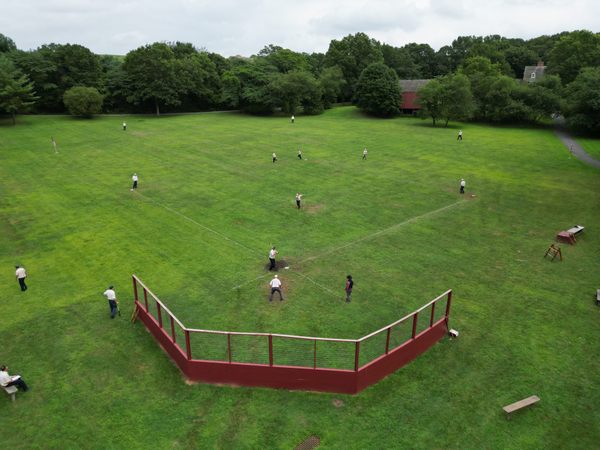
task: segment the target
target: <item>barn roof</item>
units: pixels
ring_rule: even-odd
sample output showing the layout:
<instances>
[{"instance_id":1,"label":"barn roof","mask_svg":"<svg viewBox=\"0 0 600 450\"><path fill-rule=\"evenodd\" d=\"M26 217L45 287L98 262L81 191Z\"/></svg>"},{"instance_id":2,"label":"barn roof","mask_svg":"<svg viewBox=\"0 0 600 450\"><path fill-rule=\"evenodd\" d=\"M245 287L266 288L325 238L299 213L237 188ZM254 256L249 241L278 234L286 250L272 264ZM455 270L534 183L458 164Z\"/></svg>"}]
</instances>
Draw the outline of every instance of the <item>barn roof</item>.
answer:
<instances>
[{"instance_id":1,"label":"barn roof","mask_svg":"<svg viewBox=\"0 0 600 450\"><path fill-rule=\"evenodd\" d=\"M400 86L403 93L408 92L416 92L422 87L430 81L431 80L425 79L421 79L417 80L399 80Z\"/></svg>"}]
</instances>

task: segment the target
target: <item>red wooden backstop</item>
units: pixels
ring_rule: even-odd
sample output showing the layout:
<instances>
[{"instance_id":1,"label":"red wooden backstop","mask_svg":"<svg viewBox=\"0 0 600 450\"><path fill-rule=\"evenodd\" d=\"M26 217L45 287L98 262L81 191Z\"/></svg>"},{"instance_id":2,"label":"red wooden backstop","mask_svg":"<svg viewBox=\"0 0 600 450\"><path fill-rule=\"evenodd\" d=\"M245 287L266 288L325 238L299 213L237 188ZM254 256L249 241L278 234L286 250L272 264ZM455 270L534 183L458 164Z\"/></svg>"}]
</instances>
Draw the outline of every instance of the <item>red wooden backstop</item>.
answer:
<instances>
[{"instance_id":1,"label":"red wooden backstop","mask_svg":"<svg viewBox=\"0 0 600 450\"><path fill-rule=\"evenodd\" d=\"M358 339L339 339L264 333L253 333L205 330L188 328L133 274L133 288L138 317L189 380L210 383L347 393L354 394L375 383L409 362L428 349L447 334L452 290L447 291L412 313L372 333Z\"/></svg>"}]
</instances>

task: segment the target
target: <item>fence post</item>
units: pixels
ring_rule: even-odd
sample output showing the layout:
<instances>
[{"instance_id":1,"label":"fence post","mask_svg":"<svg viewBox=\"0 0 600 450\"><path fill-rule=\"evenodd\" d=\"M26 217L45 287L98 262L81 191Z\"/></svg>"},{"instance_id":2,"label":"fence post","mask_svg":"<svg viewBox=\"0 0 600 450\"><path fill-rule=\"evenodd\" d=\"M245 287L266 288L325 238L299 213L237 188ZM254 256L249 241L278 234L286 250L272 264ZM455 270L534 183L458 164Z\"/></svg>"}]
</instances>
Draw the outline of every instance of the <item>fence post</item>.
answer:
<instances>
[{"instance_id":1,"label":"fence post","mask_svg":"<svg viewBox=\"0 0 600 450\"><path fill-rule=\"evenodd\" d=\"M316 369L317 351L317 341L318 340L314 339L314 361L313 368Z\"/></svg>"},{"instance_id":2,"label":"fence post","mask_svg":"<svg viewBox=\"0 0 600 450\"><path fill-rule=\"evenodd\" d=\"M230 333L228 333L227 336L228 354L228 360L230 364L231 362L232 357L231 354L231 350Z\"/></svg>"},{"instance_id":3,"label":"fence post","mask_svg":"<svg viewBox=\"0 0 600 450\"><path fill-rule=\"evenodd\" d=\"M186 348L186 355L188 360L191 360L192 358L191 347L190 338L190 334L188 329L185 329L184 332L185 332Z\"/></svg>"},{"instance_id":4,"label":"fence post","mask_svg":"<svg viewBox=\"0 0 600 450\"><path fill-rule=\"evenodd\" d=\"M132 275L133 288L134 292L134 297L135 301L138 301L138 297L137 284L136 279L134 275Z\"/></svg>"},{"instance_id":5,"label":"fence post","mask_svg":"<svg viewBox=\"0 0 600 450\"><path fill-rule=\"evenodd\" d=\"M446 322L448 322L448 318L449 316L451 303L452 295L452 291L451 291L448 293L447 302L445 316Z\"/></svg>"},{"instance_id":6,"label":"fence post","mask_svg":"<svg viewBox=\"0 0 600 450\"><path fill-rule=\"evenodd\" d=\"M145 307L147 314L149 311L149 306L147 296L147 291L145 287L143 288L144 296Z\"/></svg>"},{"instance_id":7,"label":"fence post","mask_svg":"<svg viewBox=\"0 0 600 450\"><path fill-rule=\"evenodd\" d=\"M273 366L273 349L272 340L272 336L270 333L268 337L269 351L269 365L272 366Z\"/></svg>"},{"instance_id":8,"label":"fence post","mask_svg":"<svg viewBox=\"0 0 600 450\"><path fill-rule=\"evenodd\" d=\"M162 319L161 309L160 305L158 301L156 301L157 311L157 316L160 329L161 328L163 328L163 324Z\"/></svg>"},{"instance_id":9,"label":"fence post","mask_svg":"<svg viewBox=\"0 0 600 450\"><path fill-rule=\"evenodd\" d=\"M385 354L388 354L389 350L390 336L391 331L391 327L390 326L387 330L386 345L385 350Z\"/></svg>"},{"instance_id":10,"label":"fence post","mask_svg":"<svg viewBox=\"0 0 600 450\"><path fill-rule=\"evenodd\" d=\"M355 350L355 371L358 371L359 367L359 361L360 345L360 341L356 341Z\"/></svg>"},{"instance_id":11,"label":"fence post","mask_svg":"<svg viewBox=\"0 0 600 450\"><path fill-rule=\"evenodd\" d=\"M416 312L413 316L413 320L412 335L412 339L414 339L416 335L417 322L418 318L418 312Z\"/></svg>"},{"instance_id":12,"label":"fence post","mask_svg":"<svg viewBox=\"0 0 600 450\"><path fill-rule=\"evenodd\" d=\"M175 329L174 320L173 316L170 315L169 317L170 317L171 328L172 338L173 343L177 342L176 341Z\"/></svg>"},{"instance_id":13,"label":"fence post","mask_svg":"<svg viewBox=\"0 0 600 450\"><path fill-rule=\"evenodd\" d=\"M433 326L434 318L435 307L437 303L438 302L434 302L432 305L430 321L430 327L432 327Z\"/></svg>"}]
</instances>

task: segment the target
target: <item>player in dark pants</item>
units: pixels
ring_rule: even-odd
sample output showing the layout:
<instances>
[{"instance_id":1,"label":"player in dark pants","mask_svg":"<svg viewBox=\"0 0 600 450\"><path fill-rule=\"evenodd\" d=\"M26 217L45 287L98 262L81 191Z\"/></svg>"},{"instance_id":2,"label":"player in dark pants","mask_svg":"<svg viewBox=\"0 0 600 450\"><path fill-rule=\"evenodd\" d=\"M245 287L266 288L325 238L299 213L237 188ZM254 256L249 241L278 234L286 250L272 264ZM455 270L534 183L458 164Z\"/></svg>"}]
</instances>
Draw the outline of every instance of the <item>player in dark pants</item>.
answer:
<instances>
[{"instance_id":1,"label":"player in dark pants","mask_svg":"<svg viewBox=\"0 0 600 450\"><path fill-rule=\"evenodd\" d=\"M348 304L351 300L351 296L353 287L353 280L351 275L347 275L346 283L345 287L346 297L346 301Z\"/></svg>"},{"instance_id":2,"label":"player in dark pants","mask_svg":"<svg viewBox=\"0 0 600 450\"><path fill-rule=\"evenodd\" d=\"M302 194L298 193L297 193L295 197L296 205L297 205L297 209L299 209L301 208L301 204Z\"/></svg>"},{"instance_id":3,"label":"player in dark pants","mask_svg":"<svg viewBox=\"0 0 600 450\"><path fill-rule=\"evenodd\" d=\"M278 252L277 253L276 247L272 247L272 248L269 253L269 258L270 264L269 271L277 270L276 269L276 262L275 258Z\"/></svg>"}]
</instances>

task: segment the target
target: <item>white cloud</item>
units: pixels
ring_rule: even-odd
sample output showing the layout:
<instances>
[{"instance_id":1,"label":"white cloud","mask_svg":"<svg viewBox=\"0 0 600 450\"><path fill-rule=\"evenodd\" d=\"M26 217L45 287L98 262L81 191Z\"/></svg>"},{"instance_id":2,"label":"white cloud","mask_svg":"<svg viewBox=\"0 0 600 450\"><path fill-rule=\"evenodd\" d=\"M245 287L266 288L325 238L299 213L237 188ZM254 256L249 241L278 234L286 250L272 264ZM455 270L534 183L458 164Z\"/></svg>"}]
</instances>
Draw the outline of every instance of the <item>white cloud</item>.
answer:
<instances>
[{"instance_id":1,"label":"white cloud","mask_svg":"<svg viewBox=\"0 0 600 450\"><path fill-rule=\"evenodd\" d=\"M326 51L331 40L361 31L378 40L398 47L410 42L427 43L436 49L443 45L449 45L457 36L498 34L508 37L527 38L577 29L600 31L600 3L592 0L572 0L568 3L556 0L378 0L278 0L168 0L124 0L113 2L102 0L20 0L3 9L0 19L0 32L10 37L23 49L35 48L46 43L79 43L98 53L124 54L138 46L157 41L184 41L227 56L238 54L247 55L256 53L264 46L271 43L299 51Z\"/></svg>"}]
</instances>

